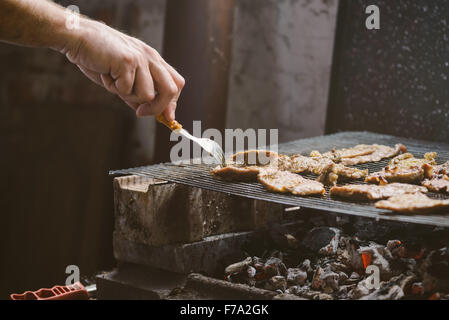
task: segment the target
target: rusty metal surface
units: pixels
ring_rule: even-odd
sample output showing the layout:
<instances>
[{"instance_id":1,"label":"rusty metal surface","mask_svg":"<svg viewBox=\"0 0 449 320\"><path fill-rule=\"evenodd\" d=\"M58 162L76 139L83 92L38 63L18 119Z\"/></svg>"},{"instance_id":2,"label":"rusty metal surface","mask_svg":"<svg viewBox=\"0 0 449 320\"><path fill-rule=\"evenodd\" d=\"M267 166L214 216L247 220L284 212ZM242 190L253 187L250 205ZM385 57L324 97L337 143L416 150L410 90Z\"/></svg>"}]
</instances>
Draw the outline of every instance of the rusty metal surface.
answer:
<instances>
[{"instance_id":1,"label":"rusty metal surface","mask_svg":"<svg viewBox=\"0 0 449 320\"><path fill-rule=\"evenodd\" d=\"M328 190L323 197L301 197L285 194L279 194L268 192L260 183L227 182L215 179L209 174L210 166L202 165L176 165L168 163L129 169L111 171L110 175L123 175L132 174L148 176L173 182L216 191L238 196L305 208L316 209L332 213L361 216L370 218L449 227L449 214L404 215L394 214L390 211L375 208L372 203L350 202L338 200L330 197ZM437 161L441 163L449 160L449 144L444 144L396 137L365 132L346 132L299 140L279 145L279 152L286 154L300 153L307 154L314 149L324 153L334 147L338 148L349 147L362 143L371 144L375 143L393 146L397 143L402 143L406 145L411 153L418 157L422 157L427 152L434 151L438 153ZM367 169L371 172L378 171L386 165L389 160L384 160L379 162L360 165L355 167ZM431 198L449 198L447 195L432 193L428 193ZM304 175L310 177L314 176Z\"/></svg>"}]
</instances>

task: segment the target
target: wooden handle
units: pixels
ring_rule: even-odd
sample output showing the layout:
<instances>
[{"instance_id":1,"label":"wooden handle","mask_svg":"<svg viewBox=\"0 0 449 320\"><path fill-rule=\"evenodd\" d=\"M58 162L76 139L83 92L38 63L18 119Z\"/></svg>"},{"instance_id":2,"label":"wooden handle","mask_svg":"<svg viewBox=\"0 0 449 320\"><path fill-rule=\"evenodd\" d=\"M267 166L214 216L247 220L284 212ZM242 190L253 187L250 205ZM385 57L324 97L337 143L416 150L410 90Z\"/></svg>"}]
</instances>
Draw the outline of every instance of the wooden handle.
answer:
<instances>
[{"instance_id":1,"label":"wooden handle","mask_svg":"<svg viewBox=\"0 0 449 320\"><path fill-rule=\"evenodd\" d=\"M180 124L175 120L169 122L162 113L161 115L156 116L156 120L161 123L168 127L170 130L174 131L182 129L182 125Z\"/></svg>"}]
</instances>

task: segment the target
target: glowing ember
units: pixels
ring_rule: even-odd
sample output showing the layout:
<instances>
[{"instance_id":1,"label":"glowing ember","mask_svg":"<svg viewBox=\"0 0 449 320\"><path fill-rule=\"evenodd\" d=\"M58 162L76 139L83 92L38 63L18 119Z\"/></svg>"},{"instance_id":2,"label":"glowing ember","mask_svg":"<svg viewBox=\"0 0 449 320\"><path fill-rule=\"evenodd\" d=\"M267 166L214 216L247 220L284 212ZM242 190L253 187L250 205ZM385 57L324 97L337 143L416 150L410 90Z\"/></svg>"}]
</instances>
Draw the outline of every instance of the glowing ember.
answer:
<instances>
[{"instance_id":1,"label":"glowing ember","mask_svg":"<svg viewBox=\"0 0 449 320\"><path fill-rule=\"evenodd\" d=\"M361 256L364 268L366 269L371 263L372 259L372 256L370 252L362 252Z\"/></svg>"}]
</instances>

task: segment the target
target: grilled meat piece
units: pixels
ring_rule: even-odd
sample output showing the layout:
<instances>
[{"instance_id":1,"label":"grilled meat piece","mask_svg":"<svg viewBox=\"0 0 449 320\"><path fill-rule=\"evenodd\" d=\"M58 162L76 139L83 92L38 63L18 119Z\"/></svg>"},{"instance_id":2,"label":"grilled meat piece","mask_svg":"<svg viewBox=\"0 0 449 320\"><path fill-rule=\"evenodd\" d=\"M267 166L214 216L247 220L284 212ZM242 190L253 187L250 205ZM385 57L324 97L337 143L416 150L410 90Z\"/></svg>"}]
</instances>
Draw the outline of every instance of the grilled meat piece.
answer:
<instances>
[{"instance_id":1,"label":"grilled meat piece","mask_svg":"<svg viewBox=\"0 0 449 320\"><path fill-rule=\"evenodd\" d=\"M436 174L440 174L449 175L449 161L448 161L445 163L440 165L434 166L434 173Z\"/></svg>"},{"instance_id":2,"label":"grilled meat piece","mask_svg":"<svg viewBox=\"0 0 449 320\"><path fill-rule=\"evenodd\" d=\"M384 184L393 182L410 183L418 183L426 178L430 178L433 173L433 165L436 165L435 159L437 155L434 152L425 154L424 159L415 158L412 154L408 153L401 154L390 161L390 164L381 171L370 174L365 180L367 182Z\"/></svg>"},{"instance_id":3,"label":"grilled meat piece","mask_svg":"<svg viewBox=\"0 0 449 320\"><path fill-rule=\"evenodd\" d=\"M273 169L267 169L260 172L258 176L258 181L262 184L269 190L275 192L284 193L289 192L295 195L303 196L312 195L323 195L325 191L324 185L322 183L304 178L297 174L286 171L280 171Z\"/></svg>"},{"instance_id":4,"label":"grilled meat piece","mask_svg":"<svg viewBox=\"0 0 449 320\"><path fill-rule=\"evenodd\" d=\"M310 155L312 157L324 157L330 159L336 163L340 163L344 165L353 165L366 163L371 162L376 162L386 158L390 158L398 155L398 154L407 152L407 149L404 145L400 144L395 145L395 149L390 147L376 144L370 145L360 144L362 145L357 145L351 148L345 148L337 150L333 149L332 151L321 154L317 151L313 151Z\"/></svg>"},{"instance_id":5,"label":"grilled meat piece","mask_svg":"<svg viewBox=\"0 0 449 320\"><path fill-rule=\"evenodd\" d=\"M361 179L367 176L368 174L368 170L361 170L356 168L348 167L342 164L335 164L335 171L341 179L346 181L349 180L354 180Z\"/></svg>"},{"instance_id":6,"label":"grilled meat piece","mask_svg":"<svg viewBox=\"0 0 449 320\"><path fill-rule=\"evenodd\" d=\"M300 155L287 156L268 151L249 150L232 155L226 167L217 167L210 172L215 176L225 180L240 181L255 181L262 169L276 169L280 171L287 171L295 173L309 172L314 174L319 175L318 181L331 185L335 185L338 180L351 180L364 178L368 175L368 170L361 170L354 168L347 167L341 164L335 164L332 160L325 158L313 158Z\"/></svg>"},{"instance_id":7,"label":"grilled meat piece","mask_svg":"<svg viewBox=\"0 0 449 320\"><path fill-rule=\"evenodd\" d=\"M319 181L328 185L335 185L338 180L354 180L363 178L367 176L369 170L362 170L355 168L347 167L342 164L336 164L328 158L322 157L308 157L300 155L294 155L290 157L290 167L289 171L297 173L307 172L319 175L318 180Z\"/></svg>"},{"instance_id":8,"label":"grilled meat piece","mask_svg":"<svg viewBox=\"0 0 449 320\"><path fill-rule=\"evenodd\" d=\"M421 166L422 164L437 165L435 159L438 155L434 152L430 152L425 154L423 159L417 158L415 158L413 154L409 153L405 153L397 156L390 161L390 165L393 165L398 166L402 168L408 168L417 166Z\"/></svg>"},{"instance_id":9,"label":"grilled meat piece","mask_svg":"<svg viewBox=\"0 0 449 320\"><path fill-rule=\"evenodd\" d=\"M431 179L427 179L422 182L422 185L426 187L428 190L436 192L445 192L449 194L449 176L447 175L434 175Z\"/></svg>"},{"instance_id":10,"label":"grilled meat piece","mask_svg":"<svg viewBox=\"0 0 449 320\"><path fill-rule=\"evenodd\" d=\"M283 169L289 167L289 158L283 155L280 155L275 152L263 150L248 150L250 151L239 152L231 156L227 163L226 167L219 166L211 170L212 175L228 181L257 181L257 176L262 169L272 168Z\"/></svg>"},{"instance_id":11,"label":"grilled meat piece","mask_svg":"<svg viewBox=\"0 0 449 320\"><path fill-rule=\"evenodd\" d=\"M257 176L262 168L258 166L249 166L234 164L229 164L225 167L218 166L211 170L212 175L221 179L229 181L234 181L249 182L257 180Z\"/></svg>"},{"instance_id":12,"label":"grilled meat piece","mask_svg":"<svg viewBox=\"0 0 449 320\"><path fill-rule=\"evenodd\" d=\"M277 153L272 151L264 150L250 150L246 151L238 152L230 157L232 162L249 166L251 165L258 166L262 166L269 165L280 155Z\"/></svg>"},{"instance_id":13,"label":"grilled meat piece","mask_svg":"<svg viewBox=\"0 0 449 320\"><path fill-rule=\"evenodd\" d=\"M320 172L316 173L314 172L319 170L319 168L333 163L332 160L325 158L319 158L309 157L298 154L290 156L290 167L288 171L292 172L297 173L309 172L317 174L321 174Z\"/></svg>"},{"instance_id":14,"label":"grilled meat piece","mask_svg":"<svg viewBox=\"0 0 449 320\"><path fill-rule=\"evenodd\" d=\"M417 193L413 194L405 194L397 196L392 197L387 200L382 200L375 203L375 207L382 209L392 210L393 211L403 213L426 213L440 210L445 209L449 209L449 200L435 200L430 198L422 193Z\"/></svg>"},{"instance_id":15,"label":"grilled meat piece","mask_svg":"<svg viewBox=\"0 0 449 320\"><path fill-rule=\"evenodd\" d=\"M407 184L397 183L391 183L393 184L381 185L369 185L355 184L343 186L335 186L330 189L331 196L343 197L349 199L366 201L367 200L377 200L386 199L398 195L410 193L423 192L423 193L427 192L425 187Z\"/></svg>"}]
</instances>

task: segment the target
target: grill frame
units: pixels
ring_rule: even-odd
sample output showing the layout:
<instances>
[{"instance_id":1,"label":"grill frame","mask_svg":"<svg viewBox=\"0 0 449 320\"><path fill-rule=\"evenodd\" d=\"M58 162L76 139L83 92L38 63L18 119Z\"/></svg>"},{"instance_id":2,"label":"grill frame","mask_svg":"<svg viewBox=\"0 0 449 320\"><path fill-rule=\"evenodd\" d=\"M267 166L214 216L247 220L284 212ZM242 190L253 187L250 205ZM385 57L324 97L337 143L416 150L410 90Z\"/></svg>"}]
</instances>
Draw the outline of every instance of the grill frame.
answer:
<instances>
[{"instance_id":1,"label":"grill frame","mask_svg":"<svg viewBox=\"0 0 449 320\"><path fill-rule=\"evenodd\" d=\"M222 181L212 177L209 172L213 166L205 165L163 163L155 165L110 171L109 175L136 175L149 177L199 188L206 189L252 199L267 201L282 204L286 206L295 206L343 215L359 216L379 220L385 220L445 227L449 227L449 213L405 215L393 213L389 211L375 208L372 202L351 202L329 197L329 187L326 187L326 194L322 197L300 197L288 194L282 194L269 192L260 183L232 182ZM339 148L351 147L358 144L371 144L375 143L393 146L398 143L406 145L409 151L417 157L422 157L425 153L434 151L438 153L437 163L442 163L449 160L449 144L416 140L366 132L345 132L298 140L278 145L279 152L283 154L292 154L299 153L307 155L313 150L324 152L328 151L334 147ZM389 158L378 162L354 166L363 169L369 169L370 173L379 170L388 164ZM449 199L449 195L429 192L430 198ZM305 177L316 178L316 176L306 174Z\"/></svg>"}]
</instances>

